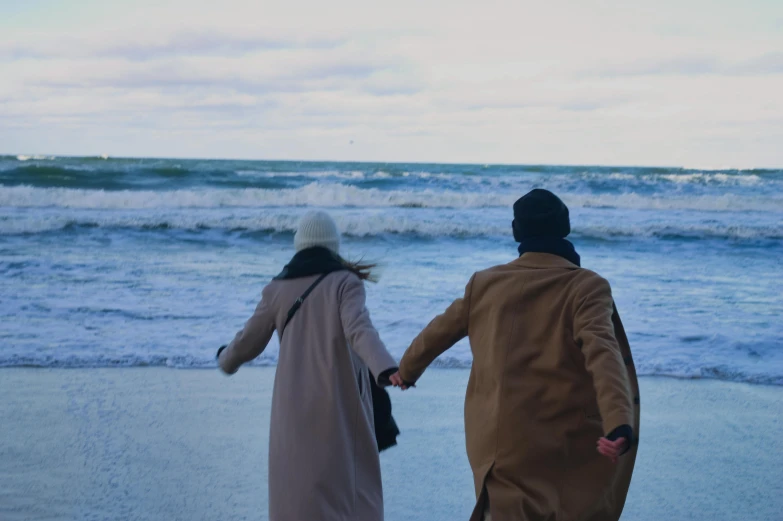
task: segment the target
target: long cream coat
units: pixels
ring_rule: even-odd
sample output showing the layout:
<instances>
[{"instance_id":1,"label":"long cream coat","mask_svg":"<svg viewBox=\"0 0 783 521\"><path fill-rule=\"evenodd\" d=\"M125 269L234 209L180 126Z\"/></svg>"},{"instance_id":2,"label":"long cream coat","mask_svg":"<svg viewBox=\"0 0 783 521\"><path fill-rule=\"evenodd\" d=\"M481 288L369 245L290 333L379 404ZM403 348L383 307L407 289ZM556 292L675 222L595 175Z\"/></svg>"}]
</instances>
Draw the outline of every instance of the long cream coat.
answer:
<instances>
[{"instance_id":1,"label":"long cream coat","mask_svg":"<svg viewBox=\"0 0 783 521\"><path fill-rule=\"evenodd\" d=\"M269 521L383 521L383 499L379 458L374 432L372 402L368 366L375 377L397 365L386 349L372 323L365 305L364 283L348 270L330 273L307 298L285 330L281 345L272 401L269 455ZM257 357L265 348L275 330L280 330L292 305L318 277L312 276L297 279L272 281L263 291L262 299L252 316L219 358L220 367L228 374L236 372L240 365Z\"/></svg>"},{"instance_id":2,"label":"long cream coat","mask_svg":"<svg viewBox=\"0 0 783 521\"><path fill-rule=\"evenodd\" d=\"M467 286L464 298L457 299L443 314L435 318L414 341L399 364L402 379L415 382L433 360L459 340L468 335L474 357L465 402L466 445L478 500L471 520L481 520L488 497L493 521L576 520L613 521L620 517L630 482L636 454L636 445L614 465L596 451L596 440L624 423L632 426L636 435L639 431L638 387L626 336L614 306L609 284L603 278L560 257L544 253L528 253L513 262L474 274Z\"/></svg>"}]
</instances>

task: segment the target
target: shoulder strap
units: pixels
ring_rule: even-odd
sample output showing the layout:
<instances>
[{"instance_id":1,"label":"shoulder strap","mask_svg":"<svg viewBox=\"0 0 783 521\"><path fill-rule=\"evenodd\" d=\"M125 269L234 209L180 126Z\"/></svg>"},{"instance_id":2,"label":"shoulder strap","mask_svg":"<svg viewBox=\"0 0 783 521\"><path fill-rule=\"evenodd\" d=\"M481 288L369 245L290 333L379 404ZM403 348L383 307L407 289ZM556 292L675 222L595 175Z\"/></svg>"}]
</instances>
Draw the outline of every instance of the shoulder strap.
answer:
<instances>
[{"instance_id":1,"label":"shoulder strap","mask_svg":"<svg viewBox=\"0 0 783 521\"><path fill-rule=\"evenodd\" d=\"M298 298L288 312L286 320L284 325L280 333L280 338L282 339L283 334L288 324L299 309L304 301L307 297L314 289L329 273L324 273Z\"/></svg>"}]
</instances>

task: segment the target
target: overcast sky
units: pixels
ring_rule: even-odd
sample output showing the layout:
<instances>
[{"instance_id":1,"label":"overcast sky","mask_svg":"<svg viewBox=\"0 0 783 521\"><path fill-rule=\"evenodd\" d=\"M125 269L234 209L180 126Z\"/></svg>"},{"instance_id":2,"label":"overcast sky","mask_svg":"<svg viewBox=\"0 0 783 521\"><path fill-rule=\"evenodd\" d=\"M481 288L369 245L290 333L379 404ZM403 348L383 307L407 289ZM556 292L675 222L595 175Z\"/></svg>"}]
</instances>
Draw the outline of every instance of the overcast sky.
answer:
<instances>
[{"instance_id":1,"label":"overcast sky","mask_svg":"<svg viewBox=\"0 0 783 521\"><path fill-rule=\"evenodd\" d=\"M86 155L512 163L658 165L698 167L783 167L783 0L622 0L524 1L396 0L387 2L335 0L280 1L190 0L0 0L0 153Z\"/></svg>"}]
</instances>

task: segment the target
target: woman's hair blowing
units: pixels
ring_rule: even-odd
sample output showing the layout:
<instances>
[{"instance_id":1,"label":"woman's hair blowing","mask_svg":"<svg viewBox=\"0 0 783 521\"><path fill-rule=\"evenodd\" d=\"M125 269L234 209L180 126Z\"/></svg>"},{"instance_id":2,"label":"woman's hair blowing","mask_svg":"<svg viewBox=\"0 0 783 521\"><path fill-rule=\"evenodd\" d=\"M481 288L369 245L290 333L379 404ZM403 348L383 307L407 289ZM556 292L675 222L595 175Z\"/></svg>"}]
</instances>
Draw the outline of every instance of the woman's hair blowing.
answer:
<instances>
[{"instance_id":1,"label":"woman's hair blowing","mask_svg":"<svg viewBox=\"0 0 783 521\"><path fill-rule=\"evenodd\" d=\"M373 269L377 267L377 264L371 263L365 263L361 261L353 262L347 260L339 256L338 257L340 261L346 269L358 276L361 280L376 283L378 280L377 274L373 273Z\"/></svg>"}]
</instances>

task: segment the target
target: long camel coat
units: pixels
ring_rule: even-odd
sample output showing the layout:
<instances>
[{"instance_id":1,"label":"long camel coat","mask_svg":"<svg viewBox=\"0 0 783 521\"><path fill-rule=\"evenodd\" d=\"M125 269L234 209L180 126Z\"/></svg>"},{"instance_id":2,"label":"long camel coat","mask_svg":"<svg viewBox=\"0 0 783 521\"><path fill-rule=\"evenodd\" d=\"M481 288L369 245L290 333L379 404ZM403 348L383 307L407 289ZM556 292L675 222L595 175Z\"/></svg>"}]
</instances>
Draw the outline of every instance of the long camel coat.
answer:
<instances>
[{"instance_id":1,"label":"long camel coat","mask_svg":"<svg viewBox=\"0 0 783 521\"><path fill-rule=\"evenodd\" d=\"M374 431L372 400L368 367L375 378L398 365L387 351L371 321L365 302L364 283L350 271L338 271L328 275L304 301L297 313L285 329L281 344L272 401L269 454L269 521L382 521L384 516L380 463ZM288 280L274 280L264 288L261 300L251 318L219 357L219 366L231 375L243 364L260 355L276 330L282 330L290 307L316 279L316 275Z\"/></svg>"},{"instance_id":2,"label":"long camel coat","mask_svg":"<svg viewBox=\"0 0 783 521\"><path fill-rule=\"evenodd\" d=\"M412 343L400 362L400 377L414 383L436 357L467 335L474 358L464 404L467 454L473 471L477 504L470 520L481 520L488 500L493 521L584 520L607 521L620 519L636 458L637 443L615 465L596 451L596 440L626 423L639 435L638 386L627 339L615 309L609 283L592 271L583 269L558 256L545 253L527 253L511 263L476 273L467 285L464 297L456 300L443 314L435 318Z\"/></svg>"}]
</instances>

